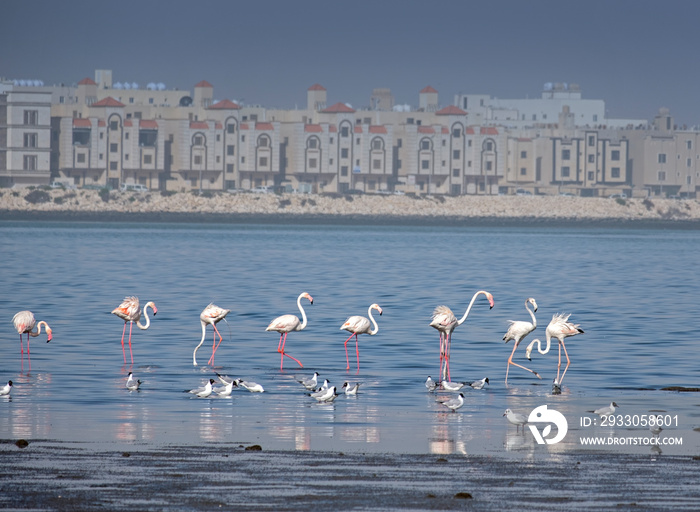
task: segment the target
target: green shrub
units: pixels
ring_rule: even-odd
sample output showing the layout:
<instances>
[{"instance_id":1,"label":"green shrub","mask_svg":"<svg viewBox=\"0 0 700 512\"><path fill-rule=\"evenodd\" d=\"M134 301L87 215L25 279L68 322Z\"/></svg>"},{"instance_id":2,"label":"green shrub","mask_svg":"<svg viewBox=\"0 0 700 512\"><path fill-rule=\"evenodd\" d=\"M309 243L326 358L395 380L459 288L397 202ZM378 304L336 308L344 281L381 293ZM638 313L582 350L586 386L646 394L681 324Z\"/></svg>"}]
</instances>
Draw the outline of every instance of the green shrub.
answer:
<instances>
[{"instance_id":1,"label":"green shrub","mask_svg":"<svg viewBox=\"0 0 700 512\"><path fill-rule=\"evenodd\" d=\"M25 196L25 200L31 204L44 203L48 202L51 200L50 196L47 192L42 190L35 189Z\"/></svg>"},{"instance_id":2,"label":"green shrub","mask_svg":"<svg viewBox=\"0 0 700 512\"><path fill-rule=\"evenodd\" d=\"M103 202L108 202L110 199L110 190L107 188L101 188L98 193Z\"/></svg>"}]
</instances>

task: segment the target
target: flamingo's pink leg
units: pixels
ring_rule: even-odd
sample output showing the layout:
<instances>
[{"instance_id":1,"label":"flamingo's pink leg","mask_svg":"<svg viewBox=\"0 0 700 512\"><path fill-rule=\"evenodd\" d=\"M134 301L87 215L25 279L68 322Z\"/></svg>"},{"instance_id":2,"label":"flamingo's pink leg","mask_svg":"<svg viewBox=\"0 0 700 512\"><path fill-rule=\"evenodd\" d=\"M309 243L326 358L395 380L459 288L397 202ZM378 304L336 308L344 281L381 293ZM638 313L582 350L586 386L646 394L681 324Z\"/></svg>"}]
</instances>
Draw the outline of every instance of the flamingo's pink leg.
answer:
<instances>
[{"instance_id":1,"label":"flamingo's pink leg","mask_svg":"<svg viewBox=\"0 0 700 512\"><path fill-rule=\"evenodd\" d=\"M357 364L357 373L359 374L360 367L359 358L359 347L358 338L357 334L355 334L356 342L356 346Z\"/></svg>"},{"instance_id":2,"label":"flamingo's pink leg","mask_svg":"<svg viewBox=\"0 0 700 512\"><path fill-rule=\"evenodd\" d=\"M561 362L561 342L559 342L558 349L558 369L556 381L557 385L559 385L560 384L559 377Z\"/></svg>"},{"instance_id":3,"label":"flamingo's pink leg","mask_svg":"<svg viewBox=\"0 0 700 512\"><path fill-rule=\"evenodd\" d=\"M541 379L541 376L536 372L512 361L512 358L518 346L518 343L515 343L515 345L508 360L505 383L507 384L508 373L509 367L511 364L519 367L528 371L532 373L536 376Z\"/></svg>"},{"instance_id":4,"label":"flamingo's pink leg","mask_svg":"<svg viewBox=\"0 0 700 512\"><path fill-rule=\"evenodd\" d=\"M29 370L31 370L31 365L30 346L30 341L29 334L27 334L27 351L29 367Z\"/></svg>"},{"instance_id":5,"label":"flamingo's pink leg","mask_svg":"<svg viewBox=\"0 0 700 512\"><path fill-rule=\"evenodd\" d=\"M126 364L125 350L124 346L124 342L125 330L127 322L125 320L122 337L121 339L121 343L123 351L124 363Z\"/></svg>"},{"instance_id":6,"label":"flamingo's pink leg","mask_svg":"<svg viewBox=\"0 0 700 512\"><path fill-rule=\"evenodd\" d=\"M277 351L280 352L281 352L282 343L283 337L285 334L286 333L280 333L280 339L279 339Z\"/></svg>"},{"instance_id":7,"label":"flamingo's pink leg","mask_svg":"<svg viewBox=\"0 0 700 512\"><path fill-rule=\"evenodd\" d=\"M563 347L565 355L567 360L567 364L563 373L561 377L561 380L558 380L558 383L560 387L562 382L566 372L567 371L570 364L570 360L565 346L563 342L560 342L560 347Z\"/></svg>"},{"instance_id":8,"label":"flamingo's pink leg","mask_svg":"<svg viewBox=\"0 0 700 512\"><path fill-rule=\"evenodd\" d=\"M133 322L130 322L130 330L128 343L130 351L131 363L133 366L133 356L131 344L131 338L132 334Z\"/></svg>"},{"instance_id":9,"label":"flamingo's pink leg","mask_svg":"<svg viewBox=\"0 0 700 512\"><path fill-rule=\"evenodd\" d=\"M23 342L22 335L20 332L21 355L21 368L23 372L23 357L24 353L23 348Z\"/></svg>"},{"instance_id":10,"label":"flamingo's pink leg","mask_svg":"<svg viewBox=\"0 0 700 512\"><path fill-rule=\"evenodd\" d=\"M300 367L303 367L303 364L298 360L292 356L284 352L284 348L286 343L286 339L287 333L284 334L284 339L282 343L281 356L282 361L283 363L283 357L286 356L290 358L299 364ZM282 363L281 364L281 371L282 369Z\"/></svg>"},{"instance_id":11,"label":"flamingo's pink leg","mask_svg":"<svg viewBox=\"0 0 700 512\"><path fill-rule=\"evenodd\" d=\"M211 324L213 325L215 333L214 336L214 341L212 355L208 363L208 364L213 366L215 353L222 340L222 337L217 329L215 324ZM219 342L220 343L216 344L216 337L217 333L219 336Z\"/></svg>"},{"instance_id":12,"label":"flamingo's pink leg","mask_svg":"<svg viewBox=\"0 0 700 512\"><path fill-rule=\"evenodd\" d=\"M346 370L349 370L349 359L347 349L347 344L350 339L354 336L354 333L350 335L350 336L344 343L346 355L346 364L347 362Z\"/></svg>"},{"instance_id":13,"label":"flamingo's pink leg","mask_svg":"<svg viewBox=\"0 0 700 512\"><path fill-rule=\"evenodd\" d=\"M280 370L283 370L284 352L283 354L284 344L286 341L286 337L287 333L280 333L280 340L278 344L278 351L281 355L281 359Z\"/></svg>"}]
</instances>

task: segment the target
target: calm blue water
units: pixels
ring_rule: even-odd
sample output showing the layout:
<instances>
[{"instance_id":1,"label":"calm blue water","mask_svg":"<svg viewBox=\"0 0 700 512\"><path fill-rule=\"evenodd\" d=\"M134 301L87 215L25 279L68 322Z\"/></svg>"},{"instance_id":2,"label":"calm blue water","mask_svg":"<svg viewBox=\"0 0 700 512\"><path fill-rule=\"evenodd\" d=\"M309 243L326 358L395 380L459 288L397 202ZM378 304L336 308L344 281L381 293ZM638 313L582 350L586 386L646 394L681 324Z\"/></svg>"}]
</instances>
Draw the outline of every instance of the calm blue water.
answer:
<instances>
[{"instance_id":1,"label":"calm blue water","mask_svg":"<svg viewBox=\"0 0 700 512\"><path fill-rule=\"evenodd\" d=\"M700 301L697 280L700 232L651 230L521 229L224 225L1 222L0 227L0 318L0 381L14 380L13 398L0 400L1 437L104 443L259 443L265 448L382 452L553 453L582 448L578 435L649 435L643 427L579 427L587 411L617 401L622 414L638 415L662 412L679 418L663 435L683 437L683 446L662 447L664 453L697 453L700 442L700 394L659 391L663 386L697 386ZM433 307L446 303L461 317L474 291L488 289L497 303L491 311L482 297L452 339L452 380L472 380L488 376L491 383L484 391L466 391L466 405L456 413L448 413L422 385L427 375L438 375L438 335L428 324ZM213 375L211 367L192 367L192 351L201 337L199 314L210 301L232 310L220 331L226 336L216 355L217 372L260 382L267 389L263 395L236 390L231 398L195 399L182 391L196 387ZM547 323L556 312L569 312L586 332L566 343L572 361L561 396L550 395L557 362L556 344L547 356L535 354L531 363L524 356L526 341L543 337ZM522 435L501 416L507 407L525 414L542 403L563 413L570 425L566 440L556 445L538 446L529 431ZM148 331L133 331L134 366L123 364L120 342L123 322L109 312L128 294L155 302L159 310ZM508 388L504 384L506 361L513 346L502 342L508 319L529 320L523 301L532 295L538 301L538 329L519 347L515 360L543 374L541 382L523 370L511 366ZM345 372L344 333L338 328L349 315L365 315L372 301L383 307L377 336L360 336L361 372L356 376L353 347L350 372ZM303 301L310 322L306 330L289 334L286 351L303 362L303 370L288 358L283 372L279 370L278 334L264 331L271 318L287 313L299 314L294 301L303 290L315 297L313 306ZM306 395L293 376L315 371L340 387L345 380L361 381L360 395L322 406ZM22 371L18 338L10 321L15 312L28 309L51 325L55 339L47 345L45 335L32 339L32 369ZM141 392L131 394L123 387L128 370L143 381ZM212 352L210 331L197 359L204 365ZM616 451L648 453L649 447L624 446Z\"/></svg>"}]
</instances>

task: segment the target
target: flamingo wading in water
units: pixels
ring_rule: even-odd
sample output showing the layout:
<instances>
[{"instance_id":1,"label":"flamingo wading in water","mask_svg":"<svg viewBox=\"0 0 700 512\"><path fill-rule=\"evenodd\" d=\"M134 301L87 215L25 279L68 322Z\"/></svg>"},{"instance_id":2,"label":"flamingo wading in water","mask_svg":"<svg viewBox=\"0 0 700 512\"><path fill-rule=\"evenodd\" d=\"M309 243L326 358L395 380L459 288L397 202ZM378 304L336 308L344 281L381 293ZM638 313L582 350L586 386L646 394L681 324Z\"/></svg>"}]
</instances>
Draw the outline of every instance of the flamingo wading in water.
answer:
<instances>
[{"instance_id":1,"label":"flamingo wading in water","mask_svg":"<svg viewBox=\"0 0 700 512\"><path fill-rule=\"evenodd\" d=\"M193 355L193 365L198 366L196 359L196 352L201 347L204 342L207 325L212 325L214 332L214 339L212 349L212 354L208 362L209 365L213 365L215 353L222 340L222 337L217 328L216 325L219 321L223 320L230 311L230 310L221 308L211 303L200 313L200 319L202 330L202 337L200 342L194 350ZM217 333L219 337L219 344L216 343L216 337Z\"/></svg>"},{"instance_id":2,"label":"flamingo wading in water","mask_svg":"<svg viewBox=\"0 0 700 512\"><path fill-rule=\"evenodd\" d=\"M345 330L352 333L350 337L345 341L346 361L347 365L346 370L349 370L349 359L347 349L347 344L353 336L355 336L356 342L357 366L357 372L359 373L360 366L359 359L359 353L358 334L363 334L376 335L379 329L377 324L372 315L372 310L375 309L382 315L382 309L378 304L374 303L368 307L368 313L369 319L358 315L349 317L340 328L340 330Z\"/></svg>"},{"instance_id":3,"label":"flamingo wading in water","mask_svg":"<svg viewBox=\"0 0 700 512\"><path fill-rule=\"evenodd\" d=\"M570 364L570 360L564 342L564 338L580 334L585 332L579 328L579 324L574 324L568 321L570 314L554 314L552 319L546 329L546 346L545 350L541 350L541 343L539 339L533 340L528 346L526 350L526 355L529 360L534 345L537 344L537 349L540 354L546 354L549 352L552 338L557 338L559 345L559 355L557 376L554 382L555 387L560 387L566 372ZM560 378L561 356L561 350L563 347L567 362L565 369Z\"/></svg>"},{"instance_id":4,"label":"flamingo wading in water","mask_svg":"<svg viewBox=\"0 0 700 512\"><path fill-rule=\"evenodd\" d=\"M485 290L480 290L474 294L465 313L461 319L457 320L455 316L449 307L443 305L437 306L433 312L432 319L430 326L438 330L440 334L440 369L441 381L450 380L449 363L451 340L452 333L456 327L460 325L466 320L477 297L481 294L485 295L489 302L491 309L494 305L493 295Z\"/></svg>"},{"instance_id":5,"label":"flamingo wading in water","mask_svg":"<svg viewBox=\"0 0 700 512\"><path fill-rule=\"evenodd\" d=\"M534 298L528 298L525 302L525 306L532 319L532 323L525 321L515 321L509 320L510 325L503 338L506 344L509 340L514 340L514 346L507 363L507 368L505 380L507 386L508 371L511 364L524 369L532 373L540 379L542 377L536 372L519 364L513 362L512 358L520 342L529 334L536 329L537 324L534 312L536 312L538 307ZM533 311L528 307L529 303L533 306Z\"/></svg>"},{"instance_id":6,"label":"flamingo wading in water","mask_svg":"<svg viewBox=\"0 0 700 512\"><path fill-rule=\"evenodd\" d=\"M47 335L47 343L52 340L52 330L44 320L37 323L36 319L31 311L20 311L13 316L13 323L15 328L20 336L22 367L23 365L23 345L22 334L27 333L27 352L29 364L29 368L31 371L31 363L29 341L30 336L33 337L37 337L41 334L42 326L45 328ZM33 332L34 327L37 327L37 331Z\"/></svg>"},{"instance_id":7,"label":"flamingo wading in water","mask_svg":"<svg viewBox=\"0 0 700 512\"><path fill-rule=\"evenodd\" d=\"M299 331L304 329L307 324L307 318L304 310L301 304L301 298L307 298L312 305L314 300L306 291L298 295L297 304L302 316L302 321L296 316L291 314L283 315L278 317L273 320L266 329L266 331L276 331L280 333L280 338L277 351L281 354L281 361L280 370L284 369L283 368L284 355L297 362L301 368L303 365L301 362L284 351L287 334L292 331Z\"/></svg>"},{"instance_id":8,"label":"flamingo wading in water","mask_svg":"<svg viewBox=\"0 0 700 512\"><path fill-rule=\"evenodd\" d=\"M121 341L124 358L124 362L126 365L126 359L125 355L124 342L126 323L130 323L130 330L128 342L131 359L131 363L133 366L133 355L131 345L131 340L133 323L136 322L138 327L143 330L149 329L150 323L150 319L147 313L147 308L151 307L154 317L157 313L157 308L153 302L148 302L143 309L143 314L146 320L146 325L141 324L140 320L142 312L141 311L138 297L133 296L125 297L123 302L117 307L111 313L116 315L125 322Z\"/></svg>"}]
</instances>

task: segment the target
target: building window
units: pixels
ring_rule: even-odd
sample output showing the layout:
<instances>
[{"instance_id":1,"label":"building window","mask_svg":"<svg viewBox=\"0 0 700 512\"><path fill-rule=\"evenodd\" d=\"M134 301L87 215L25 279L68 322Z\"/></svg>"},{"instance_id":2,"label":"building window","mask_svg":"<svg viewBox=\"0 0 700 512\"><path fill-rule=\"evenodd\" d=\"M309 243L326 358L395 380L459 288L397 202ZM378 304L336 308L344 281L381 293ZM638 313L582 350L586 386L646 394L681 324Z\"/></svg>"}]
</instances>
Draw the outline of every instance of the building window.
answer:
<instances>
[{"instance_id":1,"label":"building window","mask_svg":"<svg viewBox=\"0 0 700 512\"><path fill-rule=\"evenodd\" d=\"M143 160L144 165L151 165L152 163L152 155L144 155Z\"/></svg>"},{"instance_id":2,"label":"building window","mask_svg":"<svg viewBox=\"0 0 700 512\"><path fill-rule=\"evenodd\" d=\"M241 141L244 142L245 142L245 135L242 135L241 137Z\"/></svg>"},{"instance_id":3,"label":"building window","mask_svg":"<svg viewBox=\"0 0 700 512\"><path fill-rule=\"evenodd\" d=\"M486 150L489 151L493 151L493 143L491 142L487 142L486 145Z\"/></svg>"},{"instance_id":4,"label":"building window","mask_svg":"<svg viewBox=\"0 0 700 512\"><path fill-rule=\"evenodd\" d=\"M24 125L34 126L38 125L38 111L36 110L24 110Z\"/></svg>"},{"instance_id":5,"label":"building window","mask_svg":"<svg viewBox=\"0 0 700 512\"><path fill-rule=\"evenodd\" d=\"M23 160L23 169L28 171L32 171L37 170L37 156L35 155L24 155Z\"/></svg>"},{"instance_id":6,"label":"building window","mask_svg":"<svg viewBox=\"0 0 700 512\"><path fill-rule=\"evenodd\" d=\"M492 170L492 166L493 162L489 161L487 161L486 164L486 171L490 171Z\"/></svg>"},{"instance_id":7,"label":"building window","mask_svg":"<svg viewBox=\"0 0 700 512\"><path fill-rule=\"evenodd\" d=\"M421 163L421 169L426 170L430 168L430 164L429 160L422 160Z\"/></svg>"},{"instance_id":8,"label":"building window","mask_svg":"<svg viewBox=\"0 0 700 512\"><path fill-rule=\"evenodd\" d=\"M430 143L428 140L425 140L421 141L421 150L430 150Z\"/></svg>"},{"instance_id":9,"label":"building window","mask_svg":"<svg viewBox=\"0 0 700 512\"><path fill-rule=\"evenodd\" d=\"M235 154L235 145L227 145L227 155L230 156L234 156Z\"/></svg>"},{"instance_id":10,"label":"building window","mask_svg":"<svg viewBox=\"0 0 700 512\"><path fill-rule=\"evenodd\" d=\"M36 148L37 146L37 141L38 137L37 133L24 133L24 147L27 148Z\"/></svg>"},{"instance_id":11,"label":"building window","mask_svg":"<svg viewBox=\"0 0 700 512\"><path fill-rule=\"evenodd\" d=\"M116 170L118 169L117 162L115 161L111 161L110 164L110 170Z\"/></svg>"},{"instance_id":12,"label":"building window","mask_svg":"<svg viewBox=\"0 0 700 512\"><path fill-rule=\"evenodd\" d=\"M692 165L692 160L691 158L687 158L686 165L686 166L690 168Z\"/></svg>"},{"instance_id":13,"label":"building window","mask_svg":"<svg viewBox=\"0 0 700 512\"><path fill-rule=\"evenodd\" d=\"M589 181L594 181L595 178L594 173L593 171L589 171L587 175Z\"/></svg>"},{"instance_id":14,"label":"building window","mask_svg":"<svg viewBox=\"0 0 700 512\"><path fill-rule=\"evenodd\" d=\"M658 156L658 163L662 163L660 164L666 163L666 154L662 153L659 153Z\"/></svg>"},{"instance_id":15,"label":"building window","mask_svg":"<svg viewBox=\"0 0 700 512\"><path fill-rule=\"evenodd\" d=\"M197 146L201 146L203 143L203 137L199 135L198 135L194 137L194 145Z\"/></svg>"},{"instance_id":16,"label":"building window","mask_svg":"<svg viewBox=\"0 0 700 512\"><path fill-rule=\"evenodd\" d=\"M194 161L194 165L201 165L202 161L202 157L199 155L195 155L193 161Z\"/></svg>"},{"instance_id":17,"label":"building window","mask_svg":"<svg viewBox=\"0 0 700 512\"><path fill-rule=\"evenodd\" d=\"M686 183L687 185L691 185L692 183L692 177L690 176L686 176Z\"/></svg>"},{"instance_id":18,"label":"building window","mask_svg":"<svg viewBox=\"0 0 700 512\"><path fill-rule=\"evenodd\" d=\"M110 143L110 151L111 153L115 153L118 152L118 144L116 143Z\"/></svg>"},{"instance_id":19,"label":"building window","mask_svg":"<svg viewBox=\"0 0 700 512\"><path fill-rule=\"evenodd\" d=\"M227 133L230 134L234 134L235 132L235 124L231 123L228 123L226 126Z\"/></svg>"},{"instance_id":20,"label":"building window","mask_svg":"<svg viewBox=\"0 0 700 512\"><path fill-rule=\"evenodd\" d=\"M374 140L372 143L372 149L375 150L381 150L382 148L382 141L380 140Z\"/></svg>"},{"instance_id":21,"label":"building window","mask_svg":"<svg viewBox=\"0 0 700 512\"><path fill-rule=\"evenodd\" d=\"M527 151L521 151L520 154L520 158L527 158Z\"/></svg>"},{"instance_id":22,"label":"building window","mask_svg":"<svg viewBox=\"0 0 700 512\"><path fill-rule=\"evenodd\" d=\"M312 138L308 140L307 143L309 149L316 149L317 147L317 139L313 138Z\"/></svg>"},{"instance_id":23,"label":"building window","mask_svg":"<svg viewBox=\"0 0 700 512\"><path fill-rule=\"evenodd\" d=\"M666 172L664 171L658 171L657 174L657 180L660 182L662 182L666 180Z\"/></svg>"},{"instance_id":24,"label":"building window","mask_svg":"<svg viewBox=\"0 0 700 512\"><path fill-rule=\"evenodd\" d=\"M686 140L686 147L688 150L692 149L692 141L688 140L687 142Z\"/></svg>"},{"instance_id":25,"label":"building window","mask_svg":"<svg viewBox=\"0 0 700 512\"><path fill-rule=\"evenodd\" d=\"M588 146L590 146L591 147L595 145L595 136L591 135L589 135L588 138Z\"/></svg>"},{"instance_id":26,"label":"building window","mask_svg":"<svg viewBox=\"0 0 700 512\"><path fill-rule=\"evenodd\" d=\"M269 140L265 137L263 137L259 139L259 147L268 147Z\"/></svg>"},{"instance_id":27,"label":"building window","mask_svg":"<svg viewBox=\"0 0 700 512\"><path fill-rule=\"evenodd\" d=\"M349 135L349 130L347 126L343 126L340 133L341 137L348 137Z\"/></svg>"},{"instance_id":28,"label":"building window","mask_svg":"<svg viewBox=\"0 0 700 512\"><path fill-rule=\"evenodd\" d=\"M86 157L85 153L79 153L76 155L76 159L77 163L85 163L86 159Z\"/></svg>"},{"instance_id":29,"label":"building window","mask_svg":"<svg viewBox=\"0 0 700 512\"><path fill-rule=\"evenodd\" d=\"M619 161L620 159L620 151L618 150L615 150L611 151L611 160L614 161Z\"/></svg>"},{"instance_id":30,"label":"building window","mask_svg":"<svg viewBox=\"0 0 700 512\"><path fill-rule=\"evenodd\" d=\"M453 177L459 177L460 173L459 169L458 168L454 168L452 172Z\"/></svg>"},{"instance_id":31,"label":"building window","mask_svg":"<svg viewBox=\"0 0 700 512\"><path fill-rule=\"evenodd\" d=\"M129 154L125 154L124 157L124 158L127 162L129 159Z\"/></svg>"},{"instance_id":32,"label":"building window","mask_svg":"<svg viewBox=\"0 0 700 512\"><path fill-rule=\"evenodd\" d=\"M459 151L461 150L453 150L453 159L456 160L460 159L461 152Z\"/></svg>"},{"instance_id":33,"label":"building window","mask_svg":"<svg viewBox=\"0 0 700 512\"><path fill-rule=\"evenodd\" d=\"M570 160L570 153L571 153L569 149L563 149L562 152L562 160Z\"/></svg>"},{"instance_id":34,"label":"building window","mask_svg":"<svg viewBox=\"0 0 700 512\"><path fill-rule=\"evenodd\" d=\"M128 136L130 135L129 132L126 132L125 135L125 139L128 140L129 140L130 137Z\"/></svg>"},{"instance_id":35,"label":"building window","mask_svg":"<svg viewBox=\"0 0 700 512\"><path fill-rule=\"evenodd\" d=\"M234 169L234 165L232 164L227 164L226 167L226 172L229 173L233 173Z\"/></svg>"},{"instance_id":36,"label":"building window","mask_svg":"<svg viewBox=\"0 0 700 512\"><path fill-rule=\"evenodd\" d=\"M348 176L348 166L341 166L341 176Z\"/></svg>"},{"instance_id":37,"label":"building window","mask_svg":"<svg viewBox=\"0 0 700 512\"><path fill-rule=\"evenodd\" d=\"M268 163L268 158L266 157L260 157L259 160L259 167L267 167Z\"/></svg>"},{"instance_id":38,"label":"building window","mask_svg":"<svg viewBox=\"0 0 700 512\"><path fill-rule=\"evenodd\" d=\"M520 170L520 174L521 176L525 176L527 173L527 169L525 167L521 167Z\"/></svg>"},{"instance_id":39,"label":"building window","mask_svg":"<svg viewBox=\"0 0 700 512\"><path fill-rule=\"evenodd\" d=\"M595 163L595 155L591 154L589 155L588 156L588 163Z\"/></svg>"},{"instance_id":40,"label":"building window","mask_svg":"<svg viewBox=\"0 0 700 512\"><path fill-rule=\"evenodd\" d=\"M99 160L103 160L104 159L104 155L103 153L99 153L99 157L98 155Z\"/></svg>"},{"instance_id":41,"label":"building window","mask_svg":"<svg viewBox=\"0 0 700 512\"><path fill-rule=\"evenodd\" d=\"M381 170L381 160L379 159L374 159L373 162L373 169L376 170Z\"/></svg>"},{"instance_id":42,"label":"building window","mask_svg":"<svg viewBox=\"0 0 700 512\"><path fill-rule=\"evenodd\" d=\"M620 168L618 167L612 167L611 170L611 177L614 178L620 178Z\"/></svg>"},{"instance_id":43,"label":"building window","mask_svg":"<svg viewBox=\"0 0 700 512\"><path fill-rule=\"evenodd\" d=\"M346 148L342 148L341 151L341 158L348 158L349 154L348 149Z\"/></svg>"},{"instance_id":44,"label":"building window","mask_svg":"<svg viewBox=\"0 0 700 512\"><path fill-rule=\"evenodd\" d=\"M561 174L562 178L569 178L570 176L570 167L568 166L562 166L561 170Z\"/></svg>"},{"instance_id":45,"label":"building window","mask_svg":"<svg viewBox=\"0 0 700 512\"><path fill-rule=\"evenodd\" d=\"M333 166L331 165L333 165L333 160L331 157L329 160L329 165Z\"/></svg>"},{"instance_id":46,"label":"building window","mask_svg":"<svg viewBox=\"0 0 700 512\"><path fill-rule=\"evenodd\" d=\"M315 158L310 158L309 161L309 168L314 169L317 167L317 159Z\"/></svg>"},{"instance_id":47,"label":"building window","mask_svg":"<svg viewBox=\"0 0 700 512\"><path fill-rule=\"evenodd\" d=\"M356 138L356 145L360 145L361 144L361 140L358 136L358 138Z\"/></svg>"},{"instance_id":48,"label":"building window","mask_svg":"<svg viewBox=\"0 0 700 512\"><path fill-rule=\"evenodd\" d=\"M152 105L153 103L154 105L154 98L149 98L148 103Z\"/></svg>"},{"instance_id":49,"label":"building window","mask_svg":"<svg viewBox=\"0 0 700 512\"><path fill-rule=\"evenodd\" d=\"M452 132L452 137L455 138L459 138L461 135L461 130L458 128L454 128Z\"/></svg>"},{"instance_id":50,"label":"building window","mask_svg":"<svg viewBox=\"0 0 700 512\"><path fill-rule=\"evenodd\" d=\"M119 125L118 121L110 121L110 130L115 131L116 131L119 129Z\"/></svg>"}]
</instances>

